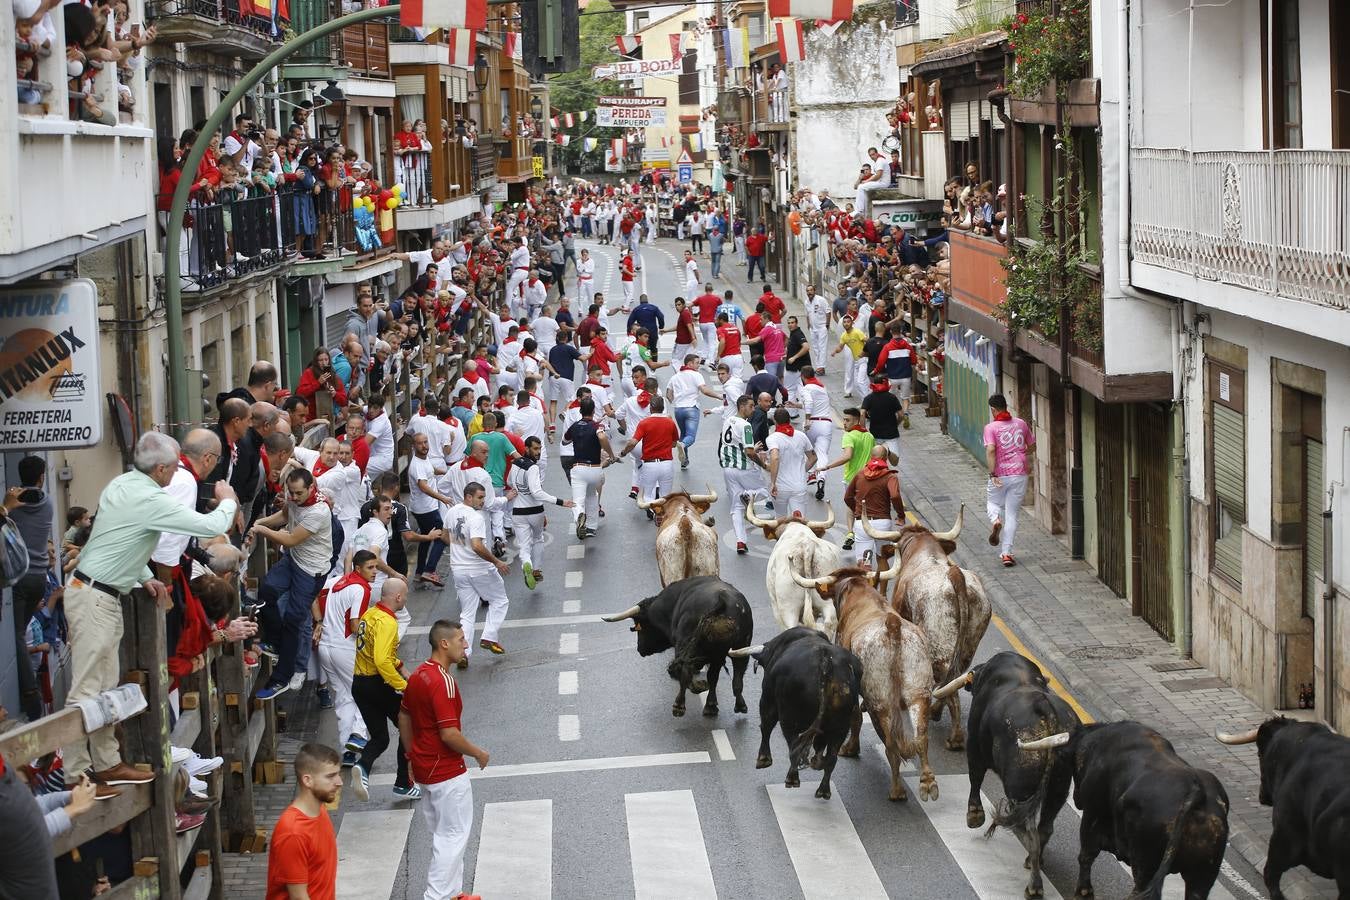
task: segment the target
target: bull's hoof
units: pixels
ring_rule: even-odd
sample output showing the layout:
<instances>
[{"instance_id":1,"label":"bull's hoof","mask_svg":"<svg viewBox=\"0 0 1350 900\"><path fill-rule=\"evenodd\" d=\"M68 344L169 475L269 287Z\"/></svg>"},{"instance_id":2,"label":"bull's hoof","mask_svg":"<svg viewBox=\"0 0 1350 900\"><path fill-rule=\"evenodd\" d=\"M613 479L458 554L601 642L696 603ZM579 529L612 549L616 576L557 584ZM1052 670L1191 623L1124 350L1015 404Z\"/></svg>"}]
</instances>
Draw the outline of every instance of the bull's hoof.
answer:
<instances>
[{"instance_id":1,"label":"bull's hoof","mask_svg":"<svg viewBox=\"0 0 1350 900\"><path fill-rule=\"evenodd\" d=\"M734 709L734 713L744 714L748 713L748 707L744 699L738 696L735 700Z\"/></svg>"},{"instance_id":2,"label":"bull's hoof","mask_svg":"<svg viewBox=\"0 0 1350 900\"><path fill-rule=\"evenodd\" d=\"M760 769L771 767L773 763L772 757L769 755L761 755L757 757L755 768Z\"/></svg>"},{"instance_id":3,"label":"bull's hoof","mask_svg":"<svg viewBox=\"0 0 1350 900\"><path fill-rule=\"evenodd\" d=\"M708 703L704 705L703 714L706 717L716 717L719 713L719 707L714 703Z\"/></svg>"},{"instance_id":4,"label":"bull's hoof","mask_svg":"<svg viewBox=\"0 0 1350 900\"><path fill-rule=\"evenodd\" d=\"M1034 887L1029 885L1024 890L1024 897L1028 900L1036 900L1043 897L1043 887Z\"/></svg>"},{"instance_id":5,"label":"bull's hoof","mask_svg":"<svg viewBox=\"0 0 1350 900\"><path fill-rule=\"evenodd\" d=\"M695 694L701 694L708 690L708 683L705 679L699 678L692 681L689 686L689 690Z\"/></svg>"},{"instance_id":6,"label":"bull's hoof","mask_svg":"<svg viewBox=\"0 0 1350 900\"><path fill-rule=\"evenodd\" d=\"M812 769L818 771L824 769L824 759L821 754L817 753L810 758L809 764Z\"/></svg>"},{"instance_id":7,"label":"bull's hoof","mask_svg":"<svg viewBox=\"0 0 1350 900\"><path fill-rule=\"evenodd\" d=\"M795 771L788 773L785 779L785 787L790 788L800 788L800 779L799 774Z\"/></svg>"},{"instance_id":8,"label":"bull's hoof","mask_svg":"<svg viewBox=\"0 0 1350 900\"><path fill-rule=\"evenodd\" d=\"M831 792L828 786L823 781L815 793L815 797L819 799L823 799L827 800L831 798Z\"/></svg>"},{"instance_id":9,"label":"bull's hoof","mask_svg":"<svg viewBox=\"0 0 1350 900\"><path fill-rule=\"evenodd\" d=\"M982 827L986 821L985 813L982 806L969 806L967 814L967 826L972 829Z\"/></svg>"},{"instance_id":10,"label":"bull's hoof","mask_svg":"<svg viewBox=\"0 0 1350 900\"><path fill-rule=\"evenodd\" d=\"M921 779L919 790L920 799L925 802L938 800L939 794L939 787L934 777L927 781Z\"/></svg>"},{"instance_id":11,"label":"bull's hoof","mask_svg":"<svg viewBox=\"0 0 1350 900\"><path fill-rule=\"evenodd\" d=\"M892 788L888 796L889 800L896 802L907 802L909 796L903 786L898 786Z\"/></svg>"},{"instance_id":12,"label":"bull's hoof","mask_svg":"<svg viewBox=\"0 0 1350 900\"><path fill-rule=\"evenodd\" d=\"M840 747L838 754L839 757L854 758L858 758L860 754L860 749L858 743L848 743Z\"/></svg>"},{"instance_id":13,"label":"bull's hoof","mask_svg":"<svg viewBox=\"0 0 1350 900\"><path fill-rule=\"evenodd\" d=\"M678 717L683 717L685 714L685 706L682 704L674 704L671 711L673 716Z\"/></svg>"},{"instance_id":14,"label":"bull's hoof","mask_svg":"<svg viewBox=\"0 0 1350 900\"><path fill-rule=\"evenodd\" d=\"M1084 900L1093 900L1095 893L1092 887L1090 886L1076 888L1075 896Z\"/></svg>"},{"instance_id":15,"label":"bull's hoof","mask_svg":"<svg viewBox=\"0 0 1350 900\"><path fill-rule=\"evenodd\" d=\"M948 750L955 751L963 750L965 746L965 740L963 735L952 733L946 740L945 745Z\"/></svg>"}]
</instances>

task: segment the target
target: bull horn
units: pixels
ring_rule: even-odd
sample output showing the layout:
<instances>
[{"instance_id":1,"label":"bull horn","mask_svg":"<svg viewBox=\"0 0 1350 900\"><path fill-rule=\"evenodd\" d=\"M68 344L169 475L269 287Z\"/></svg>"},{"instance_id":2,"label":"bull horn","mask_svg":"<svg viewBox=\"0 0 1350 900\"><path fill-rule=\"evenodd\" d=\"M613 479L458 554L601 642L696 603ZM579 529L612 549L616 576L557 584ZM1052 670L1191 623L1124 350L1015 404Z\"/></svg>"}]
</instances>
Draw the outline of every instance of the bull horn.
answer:
<instances>
[{"instance_id":1,"label":"bull horn","mask_svg":"<svg viewBox=\"0 0 1350 900\"><path fill-rule=\"evenodd\" d=\"M952 529L946 532L934 532L933 537L939 540L947 540L955 542L961 531L963 522L964 504L962 504L959 511Z\"/></svg>"},{"instance_id":2,"label":"bull horn","mask_svg":"<svg viewBox=\"0 0 1350 900\"><path fill-rule=\"evenodd\" d=\"M825 576L817 578L809 578L801 575L793 568L789 566L789 570L794 582L800 586L809 590L816 589L821 586L830 587L836 580L834 576Z\"/></svg>"},{"instance_id":3,"label":"bull horn","mask_svg":"<svg viewBox=\"0 0 1350 900\"><path fill-rule=\"evenodd\" d=\"M821 532L829 530L835 523L835 515L831 505L827 505L827 519L822 522L813 520L808 520L804 523L814 531L819 531Z\"/></svg>"},{"instance_id":4,"label":"bull horn","mask_svg":"<svg viewBox=\"0 0 1350 900\"><path fill-rule=\"evenodd\" d=\"M654 508L658 510L662 509L665 502L666 498L658 498L651 501L647 501L639 494L637 501L638 508L645 510L650 508Z\"/></svg>"},{"instance_id":5,"label":"bull horn","mask_svg":"<svg viewBox=\"0 0 1350 900\"><path fill-rule=\"evenodd\" d=\"M635 617L640 611L640 606L636 605L623 612L608 616L602 616L602 621L609 622L616 622Z\"/></svg>"},{"instance_id":6,"label":"bull horn","mask_svg":"<svg viewBox=\"0 0 1350 900\"><path fill-rule=\"evenodd\" d=\"M972 683L973 679L973 672L968 672L962 675L939 688L933 691L932 697L936 701L944 700L951 696L964 687Z\"/></svg>"},{"instance_id":7,"label":"bull horn","mask_svg":"<svg viewBox=\"0 0 1350 900\"><path fill-rule=\"evenodd\" d=\"M895 541L899 539L901 534L898 530L894 531L876 530L872 528L869 518L865 516L862 519L862 526L865 533L874 540Z\"/></svg>"},{"instance_id":8,"label":"bull horn","mask_svg":"<svg viewBox=\"0 0 1350 900\"><path fill-rule=\"evenodd\" d=\"M690 494L689 499L691 503L706 503L711 505L718 500L718 494L709 486L705 484L705 488L709 491L704 494Z\"/></svg>"},{"instance_id":9,"label":"bull horn","mask_svg":"<svg viewBox=\"0 0 1350 900\"><path fill-rule=\"evenodd\" d=\"M1062 732L1050 736L1029 741L1018 740L1018 746L1021 750L1030 751L1053 749L1063 746L1069 742L1070 736L1068 732Z\"/></svg>"},{"instance_id":10,"label":"bull horn","mask_svg":"<svg viewBox=\"0 0 1350 900\"><path fill-rule=\"evenodd\" d=\"M765 528L771 528L777 525L777 520L765 520L758 517L755 512L755 502L752 498L747 505L746 516L746 520L756 527Z\"/></svg>"},{"instance_id":11,"label":"bull horn","mask_svg":"<svg viewBox=\"0 0 1350 900\"><path fill-rule=\"evenodd\" d=\"M1250 730L1236 734L1216 731L1215 736L1218 741L1227 745L1239 745L1248 744L1256 741L1259 728L1252 728Z\"/></svg>"},{"instance_id":12,"label":"bull horn","mask_svg":"<svg viewBox=\"0 0 1350 900\"><path fill-rule=\"evenodd\" d=\"M892 559L891 566L887 569L877 573L877 580L879 584L898 577L902 564L902 557L900 553L894 553Z\"/></svg>"},{"instance_id":13,"label":"bull horn","mask_svg":"<svg viewBox=\"0 0 1350 900\"><path fill-rule=\"evenodd\" d=\"M765 645L761 644L730 650L728 656L736 658L744 658L763 651Z\"/></svg>"}]
</instances>

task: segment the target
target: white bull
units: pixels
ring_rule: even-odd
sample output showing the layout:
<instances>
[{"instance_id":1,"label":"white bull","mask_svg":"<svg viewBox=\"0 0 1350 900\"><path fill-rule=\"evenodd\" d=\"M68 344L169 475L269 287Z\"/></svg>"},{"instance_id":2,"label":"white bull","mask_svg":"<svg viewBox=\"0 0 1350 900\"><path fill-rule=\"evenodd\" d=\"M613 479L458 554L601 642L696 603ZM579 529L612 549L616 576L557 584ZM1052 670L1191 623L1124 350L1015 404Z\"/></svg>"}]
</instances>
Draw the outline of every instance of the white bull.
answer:
<instances>
[{"instance_id":1,"label":"white bull","mask_svg":"<svg viewBox=\"0 0 1350 900\"><path fill-rule=\"evenodd\" d=\"M718 535L714 528L701 517L719 497L710 490L708 494L696 495L683 492L673 493L653 501L638 500L639 508L654 510L660 518L655 544L656 556L663 588L686 578L702 575L720 575Z\"/></svg>"},{"instance_id":2,"label":"white bull","mask_svg":"<svg viewBox=\"0 0 1350 900\"><path fill-rule=\"evenodd\" d=\"M840 548L820 537L836 522L832 507L825 521L813 521L794 516L781 516L770 521L756 517L753 500L747 508L746 519L753 525L763 529L766 539L776 541L767 566L766 587L775 619L781 629L788 629L800 624L817 629L833 640L837 625L837 615L833 603L823 598L816 591L802 588L793 578L794 571L805 577L823 577L840 568Z\"/></svg>"}]
</instances>

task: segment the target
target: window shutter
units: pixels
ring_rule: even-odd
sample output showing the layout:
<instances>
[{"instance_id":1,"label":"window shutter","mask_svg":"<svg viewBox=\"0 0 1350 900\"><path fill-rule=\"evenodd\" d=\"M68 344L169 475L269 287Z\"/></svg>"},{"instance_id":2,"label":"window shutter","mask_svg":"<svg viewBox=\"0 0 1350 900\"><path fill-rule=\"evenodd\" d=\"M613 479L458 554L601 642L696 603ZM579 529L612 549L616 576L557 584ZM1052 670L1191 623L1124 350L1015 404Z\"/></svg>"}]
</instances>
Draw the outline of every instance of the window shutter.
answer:
<instances>
[{"instance_id":1,"label":"window shutter","mask_svg":"<svg viewBox=\"0 0 1350 900\"><path fill-rule=\"evenodd\" d=\"M951 103L949 124L951 139L955 141L965 141L970 130L969 117L969 102L961 101Z\"/></svg>"},{"instance_id":2,"label":"window shutter","mask_svg":"<svg viewBox=\"0 0 1350 900\"><path fill-rule=\"evenodd\" d=\"M1324 530L1323 507L1325 500L1323 489L1323 471L1324 448L1322 442L1308 438L1304 438L1304 614L1310 617L1314 616L1319 583L1323 573Z\"/></svg>"},{"instance_id":3,"label":"window shutter","mask_svg":"<svg viewBox=\"0 0 1350 900\"><path fill-rule=\"evenodd\" d=\"M1213 474L1215 509L1214 569L1240 586L1242 571L1242 526L1245 522L1245 415L1218 403L1212 405L1213 423Z\"/></svg>"}]
</instances>

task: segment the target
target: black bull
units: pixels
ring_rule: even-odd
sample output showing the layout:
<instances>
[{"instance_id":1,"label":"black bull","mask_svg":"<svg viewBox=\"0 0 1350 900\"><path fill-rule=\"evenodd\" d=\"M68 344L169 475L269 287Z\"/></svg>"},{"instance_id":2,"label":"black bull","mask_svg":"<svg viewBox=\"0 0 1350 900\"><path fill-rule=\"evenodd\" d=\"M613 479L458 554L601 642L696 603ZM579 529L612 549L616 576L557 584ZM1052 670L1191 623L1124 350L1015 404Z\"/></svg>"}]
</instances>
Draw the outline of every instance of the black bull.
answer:
<instances>
[{"instance_id":1,"label":"black bull","mask_svg":"<svg viewBox=\"0 0 1350 900\"><path fill-rule=\"evenodd\" d=\"M1074 800L1081 813L1078 897L1092 897L1090 874L1096 856L1105 849L1131 868L1135 883L1131 900L1159 900L1164 880L1169 873L1182 874L1187 900L1206 898L1217 877L1227 842L1229 801L1223 786L1211 773L1190 766L1178 757L1171 743L1152 729L1134 721L1082 725L1064 747L1074 764Z\"/></svg>"},{"instance_id":2,"label":"black bull","mask_svg":"<svg viewBox=\"0 0 1350 900\"><path fill-rule=\"evenodd\" d=\"M809 764L824 773L815 797L827 799L831 796L830 781L840 747L850 730L861 691L862 664L852 652L836 645L817 630L799 625L784 631L760 648L753 648L753 655L765 668L760 704L762 737L756 768L764 768L773 764L768 742L775 726L779 724L789 748L789 766L785 782L786 787L800 787L798 769L806 763L807 749L816 750Z\"/></svg>"},{"instance_id":3,"label":"black bull","mask_svg":"<svg viewBox=\"0 0 1350 900\"><path fill-rule=\"evenodd\" d=\"M1053 832L1054 822L1067 797L1073 772L1069 756L1050 750L1022 750L1017 742L1076 730L1080 722L1070 706L1051 691L1039 666L1017 653L1002 651L938 693L963 683L972 694L966 750L970 783L967 825L976 829L986 822L980 793L985 775L991 769L1001 780L1006 798L994 812L992 829L1000 825L1010 829L1027 850L1030 876L1024 892L1027 897L1042 897L1041 855Z\"/></svg>"},{"instance_id":4,"label":"black bull","mask_svg":"<svg viewBox=\"0 0 1350 900\"><path fill-rule=\"evenodd\" d=\"M1350 764L1350 739L1332 732L1324 724L1300 722L1275 716L1244 736L1217 735L1226 744L1257 743L1261 777L1259 802L1272 807L1273 826L1263 878L1273 900L1283 898L1280 882L1284 872L1301 864L1317 875L1336 880L1340 898L1350 897Z\"/></svg>"},{"instance_id":5,"label":"black bull","mask_svg":"<svg viewBox=\"0 0 1350 900\"><path fill-rule=\"evenodd\" d=\"M708 694L703 715L714 716L718 713L716 686L729 650L747 645L753 636L753 619L749 603L736 588L715 576L697 576L672 583L655 596L647 598L625 612L603 618L607 623L632 619L632 630L638 634L637 648L640 655L646 657L674 648L675 653L667 672L681 686L672 707L672 715L684 716L686 691ZM749 658L732 659L732 684L736 713L745 713L749 710L742 696L744 675ZM706 679L699 675L705 666L707 670Z\"/></svg>"}]
</instances>

